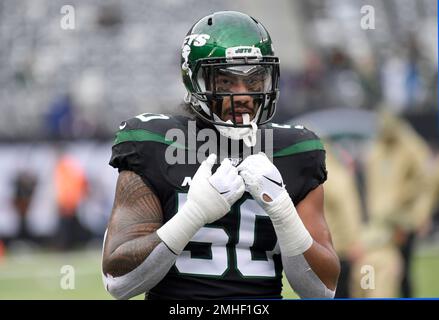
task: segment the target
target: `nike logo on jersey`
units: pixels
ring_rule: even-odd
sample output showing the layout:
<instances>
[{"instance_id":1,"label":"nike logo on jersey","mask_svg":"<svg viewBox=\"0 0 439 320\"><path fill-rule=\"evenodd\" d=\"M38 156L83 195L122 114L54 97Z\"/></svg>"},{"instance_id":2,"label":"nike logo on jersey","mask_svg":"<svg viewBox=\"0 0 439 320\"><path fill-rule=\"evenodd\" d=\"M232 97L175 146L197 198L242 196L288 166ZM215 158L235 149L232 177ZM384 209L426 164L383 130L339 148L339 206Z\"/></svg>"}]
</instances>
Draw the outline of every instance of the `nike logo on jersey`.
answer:
<instances>
[{"instance_id":1,"label":"nike logo on jersey","mask_svg":"<svg viewBox=\"0 0 439 320\"><path fill-rule=\"evenodd\" d=\"M283 187L283 183L282 181L280 182L274 180L267 177L263 175L263 177L277 185L282 188Z\"/></svg>"}]
</instances>

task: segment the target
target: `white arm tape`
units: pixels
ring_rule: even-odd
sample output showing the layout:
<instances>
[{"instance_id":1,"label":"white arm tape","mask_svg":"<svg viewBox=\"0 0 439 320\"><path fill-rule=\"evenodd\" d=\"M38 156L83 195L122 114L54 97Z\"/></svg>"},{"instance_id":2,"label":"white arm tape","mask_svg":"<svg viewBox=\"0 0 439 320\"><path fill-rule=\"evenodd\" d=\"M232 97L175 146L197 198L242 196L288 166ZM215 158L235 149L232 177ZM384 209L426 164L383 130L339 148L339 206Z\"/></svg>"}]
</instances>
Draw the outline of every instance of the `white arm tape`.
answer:
<instances>
[{"instance_id":1,"label":"white arm tape","mask_svg":"<svg viewBox=\"0 0 439 320\"><path fill-rule=\"evenodd\" d=\"M285 274L293 290L302 298L334 298L336 292L327 288L324 284L311 268L303 255L301 253L300 255L289 257L282 255L282 261Z\"/></svg>"},{"instance_id":2,"label":"white arm tape","mask_svg":"<svg viewBox=\"0 0 439 320\"><path fill-rule=\"evenodd\" d=\"M157 230L157 234L164 243L177 255L181 254L184 248L200 228L204 226L204 222L202 218L203 211L196 205L196 203L188 199L187 201L173 217L160 228Z\"/></svg>"},{"instance_id":3,"label":"white arm tape","mask_svg":"<svg viewBox=\"0 0 439 320\"><path fill-rule=\"evenodd\" d=\"M119 277L114 277L102 274L104 285L107 291L116 299L128 299L143 293L147 292L161 281L175 262L177 256L168 249L164 243L160 243L140 265L129 273Z\"/></svg>"},{"instance_id":4,"label":"white arm tape","mask_svg":"<svg viewBox=\"0 0 439 320\"><path fill-rule=\"evenodd\" d=\"M313 243L313 239L304 225L296 210L294 205L286 190L273 201L270 205L265 205L265 209L270 217L274 227L279 243L282 255L289 257L298 255L303 253L311 247Z\"/></svg>"}]
</instances>

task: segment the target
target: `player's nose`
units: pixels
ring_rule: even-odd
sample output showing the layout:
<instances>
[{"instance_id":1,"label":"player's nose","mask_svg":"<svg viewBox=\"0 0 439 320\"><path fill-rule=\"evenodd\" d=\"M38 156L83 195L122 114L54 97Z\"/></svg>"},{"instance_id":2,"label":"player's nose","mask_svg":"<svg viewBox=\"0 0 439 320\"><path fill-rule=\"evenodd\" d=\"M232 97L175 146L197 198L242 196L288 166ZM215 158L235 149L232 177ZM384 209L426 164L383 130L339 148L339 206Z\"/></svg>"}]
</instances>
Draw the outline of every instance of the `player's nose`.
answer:
<instances>
[{"instance_id":1,"label":"player's nose","mask_svg":"<svg viewBox=\"0 0 439 320\"><path fill-rule=\"evenodd\" d=\"M232 89L232 92L235 93L241 94L249 92L249 90L243 81L238 81L234 86ZM236 102L240 102L247 103L251 101L251 96L247 95L238 95L234 97L234 101Z\"/></svg>"},{"instance_id":2,"label":"player's nose","mask_svg":"<svg viewBox=\"0 0 439 320\"><path fill-rule=\"evenodd\" d=\"M248 92L248 89L245 84L242 80L238 80L240 81L236 81L231 89L232 92L235 93L244 93Z\"/></svg>"}]
</instances>

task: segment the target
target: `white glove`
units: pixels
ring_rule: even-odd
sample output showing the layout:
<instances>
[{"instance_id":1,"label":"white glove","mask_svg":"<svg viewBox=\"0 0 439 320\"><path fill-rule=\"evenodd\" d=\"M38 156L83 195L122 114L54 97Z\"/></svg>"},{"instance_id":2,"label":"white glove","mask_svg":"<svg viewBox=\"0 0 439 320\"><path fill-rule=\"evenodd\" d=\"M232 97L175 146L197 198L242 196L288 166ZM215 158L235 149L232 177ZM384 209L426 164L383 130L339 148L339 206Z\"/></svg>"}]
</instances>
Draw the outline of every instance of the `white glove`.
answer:
<instances>
[{"instance_id":1,"label":"white glove","mask_svg":"<svg viewBox=\"0 0 439 320\"><path fill-rule=\"evenodd\" d=\"M215 173L212 175L212 168L216 161L217 155L211 154L199 167L192 180L188 193L186 202L172 218L159 229L157 230L157 234L168 247L176 254L180 254L186 245L200 228L221 218L230 211L230 207L241 197L245 190L243 179L238 174L237 169L233 167L228 159L225 159Z\"/></svg>"},{"instance_id":2,"label":"white glove","mask_svg":"<svg viewBox=\"0 0 439 320\"><path fill-rule=\"evenodd\" d=\"M260 205L265 208L269 204L276 200L283 192L286 192L282 177L279 171L263 152L258 153L258 154L247 157L238 167L239 174L243 177L245 184L247 190Z\"/></svg>"},{"instance_id":3,"label":"white glove","mask_svg":"<svg viewBox=\"0 0 439 320\"><path fill-rule=\"evenodd\" d=\"M226 200L231 207L238 199L240 199L245 191L245 187L243 179L238 173L238 169L233 166L228 158L225 158L222 162L220 166L212 176L208 179L210 183ZM206 197L208 202L210 203L210 199Z\"/></svg>"},{"instance_id":4,"label":"white glove","mask_svg":"<svg viewBox=\"0 0 439 320\"><path fill-rule=\"evenodd\" d=\"M282 254L288 256L293 256L304 253L312 244L313 240L299 216L283 182L281 174L271 161L267 157L264 153L260 152L259 154L248 156L238 167L239 174L243 177L246 189L259 204L267 213L271 219L277 235Z\"/></svg>"}]
</instances>

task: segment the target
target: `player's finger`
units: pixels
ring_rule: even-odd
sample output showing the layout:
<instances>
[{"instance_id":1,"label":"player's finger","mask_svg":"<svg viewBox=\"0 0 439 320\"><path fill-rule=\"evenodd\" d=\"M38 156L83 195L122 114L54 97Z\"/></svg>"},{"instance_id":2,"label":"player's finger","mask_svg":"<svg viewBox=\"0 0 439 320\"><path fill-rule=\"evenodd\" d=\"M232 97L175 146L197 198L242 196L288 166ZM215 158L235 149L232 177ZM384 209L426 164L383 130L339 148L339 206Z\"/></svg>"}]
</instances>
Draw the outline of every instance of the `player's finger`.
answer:
<instances>
[{"instance_id":1,"label":"player's finger","mask_svg":"<svg viewBox=\"0 0 439 320\"><path fill-rule=\"evenodd\" d=\"M248 170L243 169L243 170L240 171L239 174L243 179L244 181L244 183L249 183L247 182L252 180L252 176Z\"/></svg>"},{"instance_id":2,"label":"player's finger","mask_svg":"<svg viewBox=\"0 0 439 320\"><path fill-rule=\"evenodd\" d=\"M245 192L245 185L243 182L236 191L236 194L241 195Z\"/></svg>"},{"instance_id":3,"label":"player's finger","mask_svg":"<svg viewBox=\"0 0 439 320\"><path fill-rule=\"evenodd\" d=\"M237 187L241 185L244 185L244 181L242 177L239 175L238 175L234 178L233 183L233 185Z\"/></svg>"},{"instance_id":4,"label":"player's finger","mask_svg":"<svg viewBox=\"0 0 439 320\"><path fill-rule=\"evenodd\" d=\"M217 156L215 155L217 154L210 154L208 158L202 162L196 173L196 174L194 177L202 175L203 176L211 176L212 172L212 168L216 161Z\"/></svg>"},{"instance_id":5,"label":"player's finger","mask_svg":"<svg viewBox=\"0 0 439 320\"><path fill-rule=\"evenodd\" d=\"M222 175L227 175L233 167L233 166L228 158L225 158L222 162L220 166L217 170L216 172L217 172Z\"/></svg>"},{"instance_id":6,"label":"player's finger","mask_svg":"<svg viewBox=\"0 0 439 320\"><path fill-rule=\"evenodd\" d=\"M210 170L216 162L217 156L215 153L211 153L213 154L210 154L206 160L205 159L206 164L210 166Z\"/></svg>"},{"instance_id":7,"label":"player's finger","mask_svg":"<svg viewBox=\"0 0 439 320\"><path fill-rule=\"evenodd\" d=\"M251 166L251 164L253 160L256 155L251 155L249 156L241 162L241 163L237 168L237 169L239 172Z\"/></svg>"}]
</instances>

